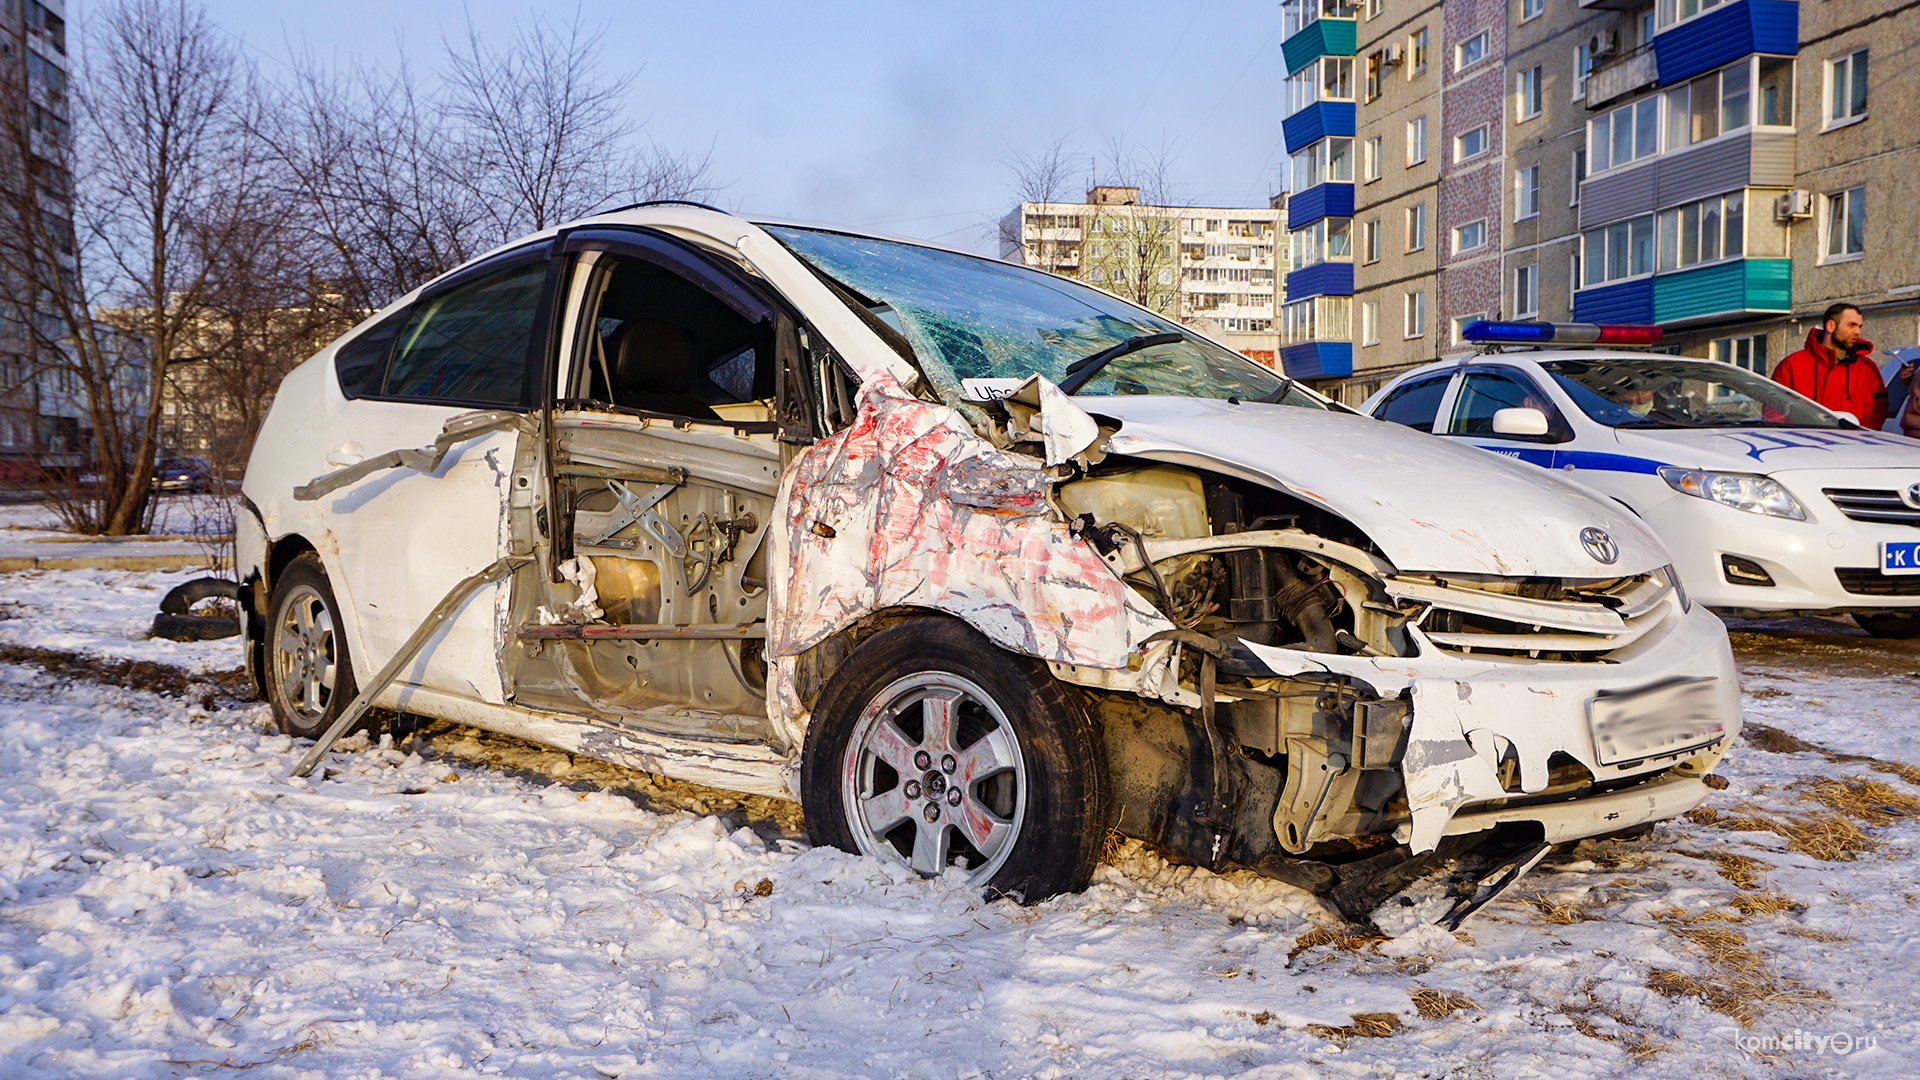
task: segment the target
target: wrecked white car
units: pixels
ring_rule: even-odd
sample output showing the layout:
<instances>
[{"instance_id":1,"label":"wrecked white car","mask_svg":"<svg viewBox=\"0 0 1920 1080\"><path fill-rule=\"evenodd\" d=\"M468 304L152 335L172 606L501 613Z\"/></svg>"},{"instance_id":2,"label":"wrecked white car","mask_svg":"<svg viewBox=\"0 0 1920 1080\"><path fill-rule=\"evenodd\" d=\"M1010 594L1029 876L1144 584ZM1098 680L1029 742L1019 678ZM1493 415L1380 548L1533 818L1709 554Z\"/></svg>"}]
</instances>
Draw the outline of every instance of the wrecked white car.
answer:
<instances>
[{"instance_id":1,"label":"wrecked white car","mask_svg":"<svg viewBox=\"0 0 1920 1080\"><path fill-rule=\"evenodd\" d=\"M1738 726L1737 679L1721 622L1688 604L1658 540L1630 515L1528 467L1353 414L1209 340L1102 292L1014 265L912 243L742 218L690 205L647 205L592 218L490 254L387 308L289 374L261 431L245 481L238 556L251 669L287 733L338 734L369 705L453 720L690 781L802 801L815 840L1031 900L1084 886L1114 831L1195 863L1244 865L1331 894L1390 877L1417 857L1497 835L1527 849L1631 828L1696 807Z\"/></svg>"}]
</instances>

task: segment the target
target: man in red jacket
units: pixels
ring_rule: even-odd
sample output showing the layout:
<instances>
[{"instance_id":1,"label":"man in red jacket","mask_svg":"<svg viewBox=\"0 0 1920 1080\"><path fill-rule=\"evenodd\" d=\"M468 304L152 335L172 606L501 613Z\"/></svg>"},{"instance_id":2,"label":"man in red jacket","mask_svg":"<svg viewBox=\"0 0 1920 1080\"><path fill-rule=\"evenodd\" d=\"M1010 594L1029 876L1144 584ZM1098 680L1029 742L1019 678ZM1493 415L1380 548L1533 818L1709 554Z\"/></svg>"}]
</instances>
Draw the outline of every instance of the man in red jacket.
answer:
<instances>
[{"instance_id":1,"label":"man in red jacket","mask_svg":"<svg viewBox=\"0 0 1920 1080\"><path fill-rule=\"evenodd\" d=\"M1851 413L1866 430L1879 430L1888 413L1888 399L1885 384L1875 364L1862 359L1872 352L1872 343L1859 337L1864 322L1858 307L1839 302L1828 308L1822 317L1822 327L1810 330L1803 350L1790 354L1774 370L1772 379L1832 410Z\"/></svg>"}]
</instances>

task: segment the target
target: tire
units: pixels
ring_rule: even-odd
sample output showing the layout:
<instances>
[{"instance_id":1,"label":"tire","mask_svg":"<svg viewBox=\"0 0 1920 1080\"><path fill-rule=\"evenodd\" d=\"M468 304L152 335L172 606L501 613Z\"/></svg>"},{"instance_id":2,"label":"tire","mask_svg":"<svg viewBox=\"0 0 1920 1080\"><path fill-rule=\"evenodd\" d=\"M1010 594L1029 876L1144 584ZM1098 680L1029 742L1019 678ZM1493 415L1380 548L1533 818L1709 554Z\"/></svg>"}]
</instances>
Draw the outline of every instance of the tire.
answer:
<instances>
[{"instance_id":1,"label":"tire","mask_svg":"<svg viewBox=\"0 0 1920 1080\"><path fill-rule=\"evenodd\" d=\"M1874 637L1896 639L1911 639L1920 636L1920 612L1888 612L1874 614L1854 613L1851 618L1864 630Z\"/></svg>"},{"instance_id":2,"label":"tire","mask_svg":"<svg viewBox=\"0 0 1920 1080\"><path fill-rule=\"evenodd\" d=\"M906 865L928 877L961 866L973 885L1029 903L1088 885L1112 821L1105 749L1078 696L1056 682L1042 663L1002 651L957 619L919 618L884 629L858 646L827 684L815 704L802 761L802 801L813 842Z\"/></svg>"},{"instance_id":3,"label":"tire","mask_svg":"<svg viewBox=\"0 0 1920 1080\"><path fill-rule=\"evenodd\" d=\"M317 557L309 553L299 556L282 571L273 587L266 629L267 696L280 731L297 738L314 739L326 730L357 694L340 608Z\"/></svg>"}]
</instances>

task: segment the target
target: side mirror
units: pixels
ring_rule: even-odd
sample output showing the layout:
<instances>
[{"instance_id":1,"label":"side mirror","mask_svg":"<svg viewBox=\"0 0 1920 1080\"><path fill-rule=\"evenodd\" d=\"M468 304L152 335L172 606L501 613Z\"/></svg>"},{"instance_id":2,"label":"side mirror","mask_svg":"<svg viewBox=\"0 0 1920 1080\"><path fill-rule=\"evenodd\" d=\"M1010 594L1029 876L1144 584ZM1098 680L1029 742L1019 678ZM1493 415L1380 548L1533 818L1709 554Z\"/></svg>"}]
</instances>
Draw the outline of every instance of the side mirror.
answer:
<instances>
[{"instance_id":1,"label":"side mirror","mask_svg":"<svg viewBox=\"0 0 1920 1080\"><path fill-rule=\"evenodd\" d=\"M1549 422L1545 414L1537 409L1526 407L1513 407L1496 410L1491 421L1494 434L1517 436L1543 436L1549 433Z\"/></svg>"},{"instance_id":2,"label":"side mirror","mask_svg":"<svg viewBox=\"0 0 1920 1080\"><path fill-rule=\"evenodd\" d=\"M1843 420L1858 426L1860 425L1859 419L1854 413L1844 410L1832 410L1834 415Z\"/></svg>"}]
</instances>

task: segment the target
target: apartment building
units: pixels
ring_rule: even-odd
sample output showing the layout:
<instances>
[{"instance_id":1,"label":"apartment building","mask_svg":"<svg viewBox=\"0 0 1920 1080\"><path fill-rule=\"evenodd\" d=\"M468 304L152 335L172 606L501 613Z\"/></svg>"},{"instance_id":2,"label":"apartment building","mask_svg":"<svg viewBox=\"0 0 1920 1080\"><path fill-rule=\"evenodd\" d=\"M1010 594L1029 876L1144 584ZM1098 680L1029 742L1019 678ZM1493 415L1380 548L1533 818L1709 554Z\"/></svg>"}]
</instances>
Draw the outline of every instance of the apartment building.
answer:
<instances>
[{"instance_id":1,"label":"apartment building","mask_svg":"<svg viewBox=\"0 0 1920 1080\"><path fill-rule=\"evenodd\" d=\"M32 185L45 230L73 268L72 180L65 165L70 148L65 7L62 0L0 0L0 171L1 193ZM27 321L38 320L43 331L55 322L45 312L35 311L32 294L22 282L8 278L8 261L0 259L0 293L21 303L0 303L0 482L33 475L41 464L75 465L84 413L67 387L73 380L59 358L36 347Z\"/></svg>"},{"instance_id":2,"label":"apartment building","mask_svg":"<svg viewBox=\"0 0 1920 1080\"><path fill-rule=\"evenodd\" d=\"M1276 234L1283 211L1275 208L1224 208L1142 205L1136 187L1095 186L1082 203L1022 202L1001 221L1001 258L1088 283L1182 323L1193 324L1247 356L1270 366L1276 364Z\"/></svg>"},{"instance_id":3,"label":"apartment building","mask_svg":"<svg viewBox=\"0 0 1920 1080\"><path fill-rule=\"evenodd\" d=\"M1345 0L1282 0L1283 52L1289 70L1284 84L1282 132L1291 167L1286 203L1286 269L1279 332L1281 368L1290 376L1320 385L1352 374L1352 306L1355 282L1354 245L1356 98L1355 24Z\"/></svg>"}]
</instances>

